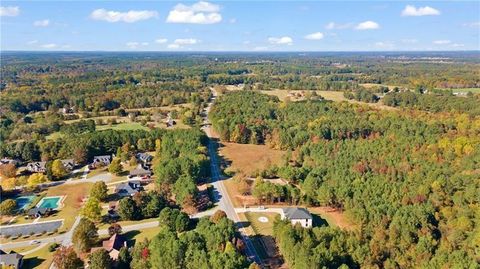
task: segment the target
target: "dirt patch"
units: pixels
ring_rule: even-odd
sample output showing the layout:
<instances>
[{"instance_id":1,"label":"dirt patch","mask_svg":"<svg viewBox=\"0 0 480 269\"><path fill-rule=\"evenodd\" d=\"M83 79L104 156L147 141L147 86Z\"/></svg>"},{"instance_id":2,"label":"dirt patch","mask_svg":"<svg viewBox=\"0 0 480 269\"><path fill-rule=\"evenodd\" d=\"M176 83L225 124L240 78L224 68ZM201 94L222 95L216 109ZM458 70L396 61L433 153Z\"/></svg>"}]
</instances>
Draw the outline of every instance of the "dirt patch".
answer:
<instances>
[{"instance_id":1,"label":"dirt patch","mask_svg":"<svg viewBox=\"0 0 480 269\"><path fill-rule=\"evenodd\" d=\"M285 151L271 149L265 145L240 144L234 143L225 143L219 148L220 156L230 165L229 170L234 171L239 171L249 176L251 176L257 172L266 168L270 165L278 165L281 161Z\"/></svg>"},{"instance_id":2,"label":"dirt patch","mask_svg":"<svg viewBox=\"0 0 480 269\"><path fill-rule=\"evenodd\" d=\"M330 225L333 225L345 230L354 230L356 226L352 224L347 218L344 212L341 211L332 207L312 207L307 209L314 214L318 214L323 218L325 218Z\"/></svg>"}]
</instances>

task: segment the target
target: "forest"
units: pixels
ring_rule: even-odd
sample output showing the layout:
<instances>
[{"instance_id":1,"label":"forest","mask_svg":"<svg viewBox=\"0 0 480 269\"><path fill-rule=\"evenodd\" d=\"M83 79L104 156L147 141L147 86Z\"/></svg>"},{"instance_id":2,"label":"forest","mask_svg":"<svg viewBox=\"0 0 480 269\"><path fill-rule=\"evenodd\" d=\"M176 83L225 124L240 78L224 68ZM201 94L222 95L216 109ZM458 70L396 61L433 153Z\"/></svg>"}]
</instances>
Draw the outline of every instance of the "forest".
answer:
<instances>
[{"instance_id":1,"label":"forest","mask_svg":"<svg viewBox=\"0 0 480 269\"><path fill-rule=\"evenodd\" d=\"M279 223L275 233L279 247L287 262L293 268L335 268L339 266L347 266L351 268L368 267L403 268L421 267L430 268L473 268L477 267L480 225L478 215L480 184L478 171L480 159L480 118L464 113L441 113L431 114L417 110L405 111L392 111L378 110L363 106L325 101L281 102L277 98L250 91L239 91L222 95L209 115L222 140L240 143L266 144L271 147L287 150L285 164L272 168L264 174L284 178L294 186L299 186L302 192L301 203L313 205L326 205L341 209L358 225L359 230L352 232L319 227L309 231L299 230ZM294 192L290 190L282 195L263 193L288 201Z\"/></svg>"}]
</instances>

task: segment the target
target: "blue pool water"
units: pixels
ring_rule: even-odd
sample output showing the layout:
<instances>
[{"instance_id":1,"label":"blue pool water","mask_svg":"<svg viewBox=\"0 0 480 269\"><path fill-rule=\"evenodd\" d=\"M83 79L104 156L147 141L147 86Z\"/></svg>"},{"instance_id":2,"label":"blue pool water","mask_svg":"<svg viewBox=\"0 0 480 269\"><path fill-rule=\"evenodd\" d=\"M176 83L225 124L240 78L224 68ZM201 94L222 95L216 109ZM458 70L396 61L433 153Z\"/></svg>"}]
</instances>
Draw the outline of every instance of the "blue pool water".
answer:
<instances>
[{"instance_id":1,"label":"blue pool water","mask_svg":"<svg viewBox=\"0 0 480 269\"><path fill-rule=\"evenodd\" d=\"M33 196L22 196L15 198L15 200L17 204L17 208L19 209L23 209L27 208L35 197L35 196L31 195Z\"/></svg>"},{"instance_id":2,"label":"blue pool water","mask_svg":"<svg viewBox=\"0 0 480 269\"><path fill-rule=\"evenodd\" d=\"M37 206L37 207L42 208L49 208L54 209L58 208L61 197L46 197L42 199Z\"/></svg>"}]
</instances>

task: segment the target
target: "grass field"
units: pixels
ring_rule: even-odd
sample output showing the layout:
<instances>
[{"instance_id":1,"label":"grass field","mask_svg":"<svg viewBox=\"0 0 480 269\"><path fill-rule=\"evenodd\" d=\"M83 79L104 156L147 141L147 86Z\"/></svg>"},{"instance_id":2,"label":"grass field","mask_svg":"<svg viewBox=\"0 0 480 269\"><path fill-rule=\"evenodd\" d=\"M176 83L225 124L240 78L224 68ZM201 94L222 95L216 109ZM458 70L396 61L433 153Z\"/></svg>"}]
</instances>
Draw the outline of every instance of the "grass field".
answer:
<instances>
[{"instance_id":1,"label":"grass field","mask_svg":"<svg viewBox=\"0 0 480 269\"><path fill-rule=\"evenodd\" d=\"M105 130L111 129L112 130L148 130L148 128L144 126L139 123L135 122L130 122L128 123L122 123L111 125L104 125L96 126L96 130L100 131Z\"/></svg>"},{"instance_id":2,"label":"grass field","mask_svg":"<svg viewBox=\"0 0 480 269\"><path fill-rule=\"evenodd\" d=\"M248 212L244 214L250 225L255 233L255 234L262 235L273 235L273 223L275 219L275 217L279 215L278 214L272 213L262 213L252 212ZM268 218L268 222L262 222L258 219L262 217Z\"/></svg>"},{"instance_id":3,"label":"grass field","mask_svg":"<svg viewBox=\"0 0 480 269\"><path fill-rule=\"evenodd\" d=\"M220 156L227 161L231 162L229 170L234 171L240 171L248 175L253 175L256 171L265 169L269 165L274 165L280 163L285 152L283 151L271 149L265 145L242 144L221 142L223 146L219 148Z\"/></svg>"},{"instance_id":4,"label":"grass field","mask_svg":"<svg viewBox=\"0 0 480 269\"><path fill-rule=\"evenodd\" d=\"M469 92L476 93L480 93L480 88L461 88L457 89L443 89L446 90L451 90L455 93L465 93Z\"/></svg>"},{"instance_id":5,"label":"grass field","mask_svg":"<svg viewBox=\"0 0 480 269\"><path fill-rule=\"evenodd\" d=\"M29 254L24 257L24 262L22 268L23 269L28 269L32 268L39 269L45 269L50 268L53 258L53 253L48 251L48 248L49 244L47 244L47 245ZM39 246L34 246L37 247Z\"/></svg>"}]
</instances>

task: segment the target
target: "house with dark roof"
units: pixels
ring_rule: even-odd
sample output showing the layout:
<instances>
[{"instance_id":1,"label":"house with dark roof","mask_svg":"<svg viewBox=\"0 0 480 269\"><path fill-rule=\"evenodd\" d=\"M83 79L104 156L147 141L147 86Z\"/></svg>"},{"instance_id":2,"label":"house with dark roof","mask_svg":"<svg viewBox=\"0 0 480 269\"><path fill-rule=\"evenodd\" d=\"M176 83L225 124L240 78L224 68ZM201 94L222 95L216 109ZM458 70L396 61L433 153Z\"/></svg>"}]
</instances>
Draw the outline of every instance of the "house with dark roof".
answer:
<instances>
[{"instance_id":1,"label":"house with dark roof","mask_svg":"<svg viewBox=\"0 0 480 269\"><path fill-rule=\"evenodd\" d=\"M60 161L62 162L62 163L66 170L70 171L74 169L76 165L74 159L65 159Z\"/></svg>"},{"instance_id":2,"label":"house with dark roof","mask_svg":"<svg viewBox=\"0 0 480 269\"><path fill-rule=\"evenodd\" d=\"M103 248L104 249L108 252L113 261L117 261L118 259L119 253L121 248L123 247L127 247L127 241L123 236L118 234L114 234L109 239L102 242L102 247L94 248L90 249L92 253L99 249Z\"/></svg>"},{"instance_id":3,"label":"house with dark roof","mask_svg":"<svg viewBox=\"0 0 480 269\"><path fill-rule=\"evenodd\" d=\"M144 153L140 152L142 153L137 153L136 156L137 160L144 164L145 165L147 165L151 163L153 159L153 156L147 153Z\"/></svg>"},{"instance_id":4,"label":"house with dark roof","mask_svg":"<svg viewBox=\"0 0 480 269\"><path fill-rule=\"evenodd\" d=\"M143 190L143 187L141 186L141 182L137 180L132 180L134 181L130 181L123 183L118 184L115 189L115 193L121 197L122 197L132 196L139 192Z\"/></svg>"},{"instance_id":5,"label":"house with dark roof","mask_svg":"<svg viewBox=\"0 0 480 269\"><path fill-rule=\"evenodd\" d=\"M102 155L100 156L94 156L93 162L88 166L91 168L95 168L103 166L109 166L112 160L112 156L110 155Z\"/></svg>"},{"instance_id":6,"label":"house with dark roof","mask_svg":"<svg viewBox=\"0 0 480 269\"><path fill-rule=\"evenodd\" d=\"M303 208L291 207L293 208L282 208L281 219L288 219L293 224L291 225L296 225L298 222L302 227L307 228L311 228L313 225L313 220L312 216L308 211L307 209Z\"/></svg>"},{"instance_id":7,"label":"house with dark roof","mask_svg":"<svg viewBox=\"0 0 480 269\"><path fill-rule=\"evenodd\" d=\"M20 164L20 160L16 159L6 158L1 158L0 161L0 165L8 164L12 164L16 166L18 166Z\"/></svg>"},{"instance_id":8,"label":"house with dark roof","mask_svg":"<svg viewBox=\"0 0 480 269\"><path fill-rule=\"evenodd\" d=\"M6 252L2 250L0 250L0 262L1 268L11 268L18 269L22 267L23 263L23 258L24 256L14 251Z\"/></svg>"},{"instance_id":9,"label":"house with dark roof","mask_svg":"<svg viewBox=\"0 0 480 269\"><path fill-rule=\"evenodd\" d=\"M45 173L46 171L46 162L32 162L27 164L26 168L29 172L36 173Z\"/></svg>"}]
</instances>

